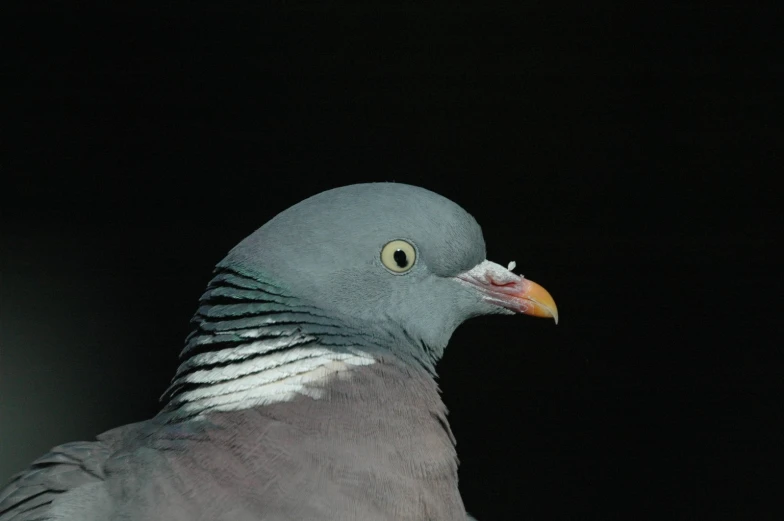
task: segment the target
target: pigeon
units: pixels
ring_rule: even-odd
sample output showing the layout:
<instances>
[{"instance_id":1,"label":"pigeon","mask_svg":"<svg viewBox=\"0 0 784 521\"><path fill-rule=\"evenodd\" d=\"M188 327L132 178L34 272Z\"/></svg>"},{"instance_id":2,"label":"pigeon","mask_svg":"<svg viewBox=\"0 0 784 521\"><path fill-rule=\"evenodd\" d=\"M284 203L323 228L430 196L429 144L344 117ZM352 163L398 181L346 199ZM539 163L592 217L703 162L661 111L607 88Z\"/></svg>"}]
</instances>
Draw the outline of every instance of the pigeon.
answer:
<instances>
[{"instance_id":1,"label":"pigeon","mask_svg":"<svg viewBox=\"0 0 784 521\"><path fill-rule=\"evenodd\" d=\"M208 520L213 521L471 521L458 490L456 443L436 381L436 366L454 330L468 318L490 314L522 314L559 319L553 298L541 286L487 259L482 231L473 217L456 203L424 188L393 182L349 185L319 193L281 212L234 247L217 266L191 322L193 327L180 354L180 365L162 399L165 404L154 418L108 430L94 440L61 444L38 459L0 491L0 521Z\"/></svg>"}]
</instances>

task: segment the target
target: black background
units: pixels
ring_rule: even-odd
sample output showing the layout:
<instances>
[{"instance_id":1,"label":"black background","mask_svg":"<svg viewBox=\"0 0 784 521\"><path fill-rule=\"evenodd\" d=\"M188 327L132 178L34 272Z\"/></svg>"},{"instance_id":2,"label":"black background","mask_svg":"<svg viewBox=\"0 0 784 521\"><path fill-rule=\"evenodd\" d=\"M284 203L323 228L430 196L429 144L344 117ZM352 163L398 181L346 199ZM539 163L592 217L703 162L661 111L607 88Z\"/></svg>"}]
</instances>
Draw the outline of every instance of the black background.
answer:
<instances>
[{"instance_id":1,"label":"black background","mask_svg":"<svg viewBox=\"0 0 784 521\"><path fill-rule=\"evenodd\" d=\"M458 442L461 488L467 508L480 520L780 519L781 471L773 452L783 439L774 423L781 415L778 315L774 309L782 294L781 265L766 253L780 238L779 192L772 187L782 148L781 32L782 11L773 4L677 3L612 5L521 1L506 5L243 2L221 8L204 3L67 10L59 3L3 15L2 121L2 342L0 346L0 479L4 480L50 447L152 416L174 370L190 316L215 264L237 242L290 204L328 188L363 181L400 181L423 186L457 201L483 226L491 261L517 261L519 271L551 290L561 312L561 324L524 317L485 317L460 326L439 366L441 386Z\"/></svg>"}]
</instances>

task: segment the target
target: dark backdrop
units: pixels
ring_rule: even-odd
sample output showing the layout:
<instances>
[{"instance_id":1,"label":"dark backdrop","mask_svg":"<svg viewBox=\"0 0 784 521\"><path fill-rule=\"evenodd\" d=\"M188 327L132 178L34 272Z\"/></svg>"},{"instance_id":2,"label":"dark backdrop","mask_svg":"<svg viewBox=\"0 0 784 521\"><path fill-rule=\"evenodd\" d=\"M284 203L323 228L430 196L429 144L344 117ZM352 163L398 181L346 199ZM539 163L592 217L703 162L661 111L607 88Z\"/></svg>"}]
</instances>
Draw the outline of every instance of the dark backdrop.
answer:
<instances>
[{"instance_id":1,"label":"dark backdrop","mask_svg":"<svg viewBox=\"0 0 784 521\"><path fill-rule=\"evenodd\" d=\"M550 290L560 307L561 324L521 317L482 317L459 327L440 366L440 383L458 441L461 487L467 508L481 520L780 519L781 472L772 450L782 439L773 422L781 415L775 305L782 295L781 266L764 252L780 236L779 193L768 182L780 160L782 137L778 7L683 2L655 6L632 2L626 7L523 1L508 7L402 2L393 5L241 2L231 9L189 4L77 11L51 7L4 14L1 76L3 108L0 391L0 481L57 443L90 438L108 428L152 416L174 370L190 316L215 264L234 244L289 205L322 190L359 181L399 181L425 186L461 204L482 224L491 261L517 261L520 271Z\"/></svg>"}]
</instances>

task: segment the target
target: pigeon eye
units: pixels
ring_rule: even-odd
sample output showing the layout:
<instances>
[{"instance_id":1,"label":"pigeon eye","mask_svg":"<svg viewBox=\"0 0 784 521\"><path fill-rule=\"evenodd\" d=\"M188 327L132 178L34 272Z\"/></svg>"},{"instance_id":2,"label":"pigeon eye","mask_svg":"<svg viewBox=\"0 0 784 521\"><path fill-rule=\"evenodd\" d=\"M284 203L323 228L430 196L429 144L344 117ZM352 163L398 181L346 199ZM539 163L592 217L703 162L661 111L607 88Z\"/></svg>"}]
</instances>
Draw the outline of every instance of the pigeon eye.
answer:
<instances>
[{"instance_id":1,"label":"pigeon eye","mask_svg":"<svg viewBox=\"0 0 784 521\"><path fill-rule=\"evenodd\" d=\"M381 254L381 260L385 267L391 271L397 273L404 273L411 269L415 262L416 258L416 251L411 243L401 240L393 240L385 245L382 249Z\"/></svg>"}]
</instances>

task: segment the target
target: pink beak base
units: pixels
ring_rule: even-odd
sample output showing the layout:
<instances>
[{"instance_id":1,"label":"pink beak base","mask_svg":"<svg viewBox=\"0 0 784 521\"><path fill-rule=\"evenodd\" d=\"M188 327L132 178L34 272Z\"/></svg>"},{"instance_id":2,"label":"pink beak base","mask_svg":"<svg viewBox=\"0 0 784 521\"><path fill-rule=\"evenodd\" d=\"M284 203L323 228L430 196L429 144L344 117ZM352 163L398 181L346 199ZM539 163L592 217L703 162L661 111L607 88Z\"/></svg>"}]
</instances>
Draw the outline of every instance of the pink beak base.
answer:
<instances>
[{"instance_id":1,"label":"pink beak base","mask_svg":"<svg viewBox=\"0 0 784 521\"><path fill-rule=\"evenodd\" d=\"M515 312L537 317L553 318L556 324L558 323L558 311L554 300L547 290L538 284L515 274L502 266L488 261L484 261L468 271L457 275L456 279L473 287L483 293L485 300Z\"/></svg>"}]
</instances>

